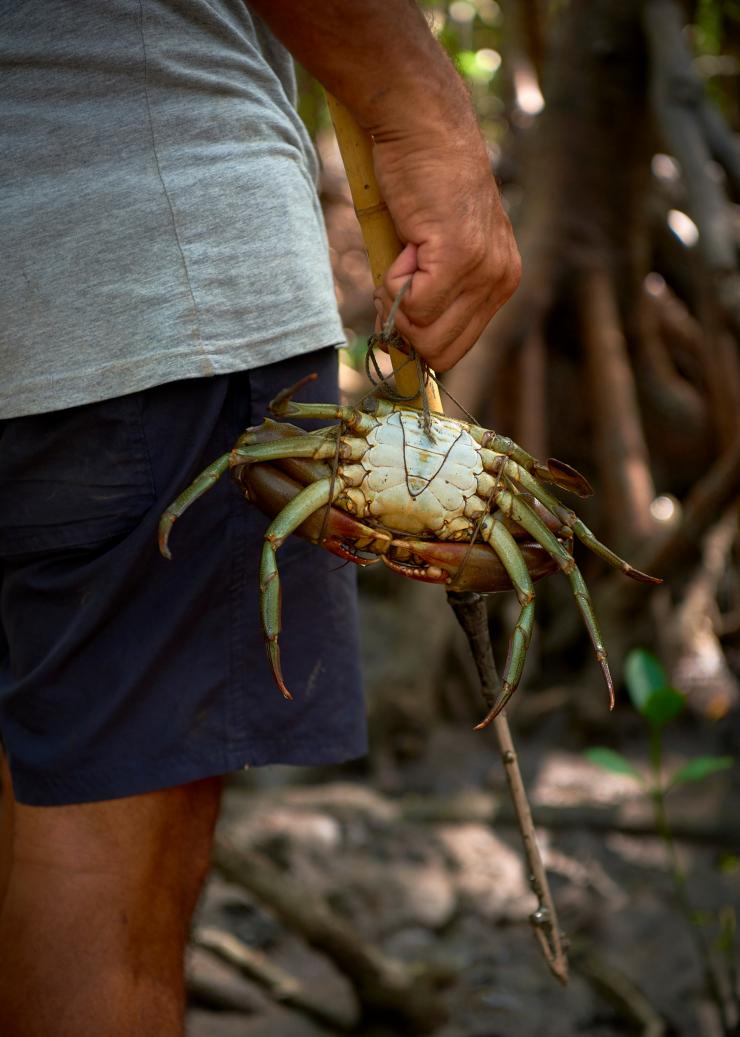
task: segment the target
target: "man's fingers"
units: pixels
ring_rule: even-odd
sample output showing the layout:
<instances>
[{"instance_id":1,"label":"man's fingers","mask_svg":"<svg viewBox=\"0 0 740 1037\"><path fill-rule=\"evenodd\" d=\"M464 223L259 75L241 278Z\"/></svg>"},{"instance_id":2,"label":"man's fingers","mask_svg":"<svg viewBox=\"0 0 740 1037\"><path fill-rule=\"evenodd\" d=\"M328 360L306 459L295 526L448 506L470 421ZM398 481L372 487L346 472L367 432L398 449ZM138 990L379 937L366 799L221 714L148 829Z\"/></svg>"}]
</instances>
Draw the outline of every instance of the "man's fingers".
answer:
<instances>
[{"instance_id":1,"label":"man's fingers","mask_svg":"<svg viewBox=\"0 0 740 1037\"><path fill-rule=\"evenodd\" d=\"M407 243L388 269L384 278L384 282L390 293L396 294L408 278L418 270L418 258L416 245Z\"/></svg>"},{"instance_id":2,"label":"man's fingers","mask_svg":"<svg viewBox=\"0 0 740 1037\"><path fill-rule=\"evenodd\" d=\"M461 297L453 303L439 319L427 327L421 328L412 324L401 314L398 323L398 331L412 343L417 351L435 371L443 372L454 366L475 343L490 320L492 309L487 305L471 306L471 298Z\"/></svg>"},{"instance_id":3,"label":"man's fingers","mask_svg":"<svg viewBox=\"0 0 740 1037\"><path fill-rule=\"evenodd\" d=\"M481 269L477 274L464 266L465 256L455 254L454 246L449 246L446 250L427 242L419 246L407 245L387 272L382 285L376 291L376 296L382 299L386 311L411 276L411 283L400 304L403 311L414 324L426 326L434 322L463 290L469 290L477 284L483 295L487 291ZM443 262L433 257L435 253L445 254Z\"/></svg>"},{"instance_id":4,"label":"man's fingers","mask_svg":"<svg viewBox=\"0 0 740 1037\"><path fill-rule=\"evenodd\" d=\"M400 310L397 315L395 325L400 335L412 344L433 369L442 372L453 366L475 343L490 319L491 307L486 305L476 305L471 295L457 299L438 320L428 327L420 327L411 323Z\"/></svg>"}]
</instances>

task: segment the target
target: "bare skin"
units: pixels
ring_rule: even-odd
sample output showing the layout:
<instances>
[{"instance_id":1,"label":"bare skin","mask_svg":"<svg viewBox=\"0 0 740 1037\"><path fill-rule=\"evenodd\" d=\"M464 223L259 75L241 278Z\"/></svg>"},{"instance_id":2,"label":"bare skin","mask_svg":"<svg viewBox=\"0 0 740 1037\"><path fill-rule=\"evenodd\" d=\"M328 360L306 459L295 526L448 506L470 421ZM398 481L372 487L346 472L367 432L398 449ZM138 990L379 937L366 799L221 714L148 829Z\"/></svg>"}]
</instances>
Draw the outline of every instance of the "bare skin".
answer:
<instances>
[{"instance_id":1,"label":"bare skin","mask_svg":"<svg viewBox=\"0 0 740 1037\"><path fill-rule=\"evenodd\" d=\"M379 183L404 248L375 295L381 315L387 316L391 303L409 276L411 289L404 295L396 322L398 329L437 371L448 370L472 347L495 312L512 294L520 279L520 259L509 221L503 210L486 151L466 89L441 47L437 43L413 0L324 0L319 4L298 4L293 0L257 0L251 3L282 41L320 82L342 102L375 140L374 160Z\"/></svg>"},{"instance_id":2,"label":"bare skin","mask_svg":"<svg viewBox=\"0 0 740 1037\"><path fill-rule=\"evenodd\" d=\"M0 910L1 914L9 877L12 860L11 856L13 836L14 806L10 773L5 755L0 751Z\"/></svg>"},{"instance_id":3,"label":"bare skin","mask_svg":"<svg viewBox=\"0 0 740 1037\"><path fill-rule=\"evenodd\" d=\"M184 1012L183 962L190 918L208 868L213 831L220 798L221 779L210 779L178 788L100 803L44 808L13 804L12 858L0 918L0 1032L7 1037L139 1037L182 1037Z\"/></svg>"}]
</instances>

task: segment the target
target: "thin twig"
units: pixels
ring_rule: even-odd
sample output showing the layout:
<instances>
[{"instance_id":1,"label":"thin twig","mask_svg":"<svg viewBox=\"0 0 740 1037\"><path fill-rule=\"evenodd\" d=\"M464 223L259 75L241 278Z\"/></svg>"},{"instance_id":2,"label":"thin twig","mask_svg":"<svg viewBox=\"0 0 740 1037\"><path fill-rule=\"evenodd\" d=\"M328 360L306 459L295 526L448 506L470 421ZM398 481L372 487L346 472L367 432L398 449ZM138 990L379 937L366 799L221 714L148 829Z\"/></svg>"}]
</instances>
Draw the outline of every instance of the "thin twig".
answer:
<instances>
[{"instance_id":1,"label":"thin twig","mask_svg":"<svg viewBox=\"0 0 740 1037\"><path fill-rule=\"evenodd\" d=\"M528 867L529 884L537 899L537 909L529 916L534 932L544 958L553 975L564 985L568 983L568 963L566 950L560 932L557 914L538 844L530 808L505 710L492 721L501 752L501 756ZM481 682L481 693L487 705L492 706L501 683L498 675L490 641L484 596L471 592L448 592L448 600L468 639Z\"/></svg>"}]
</instances>

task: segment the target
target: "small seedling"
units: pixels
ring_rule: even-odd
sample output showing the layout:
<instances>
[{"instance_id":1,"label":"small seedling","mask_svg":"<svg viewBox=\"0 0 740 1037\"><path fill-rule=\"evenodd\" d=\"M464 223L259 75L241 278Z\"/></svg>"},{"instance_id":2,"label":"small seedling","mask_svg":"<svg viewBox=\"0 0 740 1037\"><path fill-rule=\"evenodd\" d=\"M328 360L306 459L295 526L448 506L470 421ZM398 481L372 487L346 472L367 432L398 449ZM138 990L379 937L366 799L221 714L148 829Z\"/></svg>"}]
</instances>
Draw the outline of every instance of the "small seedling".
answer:
<instances>
[{"instance_id":1,"label":"small seedling","mask_svg":"<svg viewBox=\"0 0 740 1037\"><path fill-rule=\"evenodd\" d=\"M665 845L678 906L685 920L703 967L707 989L716 1005L726 1037L737 1033L740 1014L736 976L736 921L734 909L728 906L722 908L717 919L720 934L714 948L709 946L703 927L708 918L694 907L690 899L686 874L679 858L667 813L667 797L676 788L687 783L701 781L718 772L733 767L734 759L729 756L696 756L670 773L666 773L663 757L663 732L665 727L685 709L685 696L670 684L664 668L656 657L641 648L628 653L625 669L625 680L632 704L649 725L650 769L646 776L627 758L610 748L596 747L587 750L586 756L590 761L608 771L629 776L641 787L651 802L657 831ZM724 967L720 967L713 950L720 953Z\"/></svg>"}]
</instances>

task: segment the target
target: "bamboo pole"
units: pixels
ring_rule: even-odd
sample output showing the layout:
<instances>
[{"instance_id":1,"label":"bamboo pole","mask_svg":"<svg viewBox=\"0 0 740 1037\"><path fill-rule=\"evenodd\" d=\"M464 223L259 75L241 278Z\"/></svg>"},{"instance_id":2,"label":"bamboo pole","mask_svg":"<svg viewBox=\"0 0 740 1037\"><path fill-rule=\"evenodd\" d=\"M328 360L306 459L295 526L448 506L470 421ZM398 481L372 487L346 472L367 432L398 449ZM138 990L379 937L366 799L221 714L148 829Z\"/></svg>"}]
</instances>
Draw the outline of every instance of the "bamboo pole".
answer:
<instances>
[{"instance_id":1,"label":"bamboo pole","mask_svg":"<svg viewBox=\"0 0 740 1037\"><path fill-rule=\"evenodd\" d=\"M327 100L349 184L355 209L367 251L375 287L381 284L388 268L397 257L402 248L389 212L381 194L374 172L372 156L372 142L347 109L331 95L327 93ZM390 345L390 354L394 372L397 391L404 396L410 396L420 390L417 366L401 351ZM439 390L434 380L430 380L424 388L431 412L443 413ZM422 406L419 395L407 404L418 409Z\"/></svg>"},{"instance_id":2,"label":"bamboo pole","mask_svg":"<svg viewBox=\"0 0 740 1037\"><path fill-rule=\"evenodd\" d=\"M370 263L374 284L378 286L402 247L374 174L371 140L347 109L327 92L328 104ZM529 804L507 718L504 711L493 722L521 836L529 872L530 885L537 898L538 906L531 919L538 944L553 975L564 985L568 980L568 962L566 949L560 933L557 915L540 852ZM405 354L391 346L390 351L398 390L402 395L420 394L408 404L419 409L422 404L416 364L408 364ZM492 681L499 687L486 622L485 645L478 651L468 637L476 662L485 672L481 673L483 692L493 694ZM430 380L425 388L430 410L442 415L443 409L437 384ZM447 595L461 625L465 625L454 602L456 595ZM484 612L483 599L478 594L480 617Z\"/></svg>"}]
</instances>

